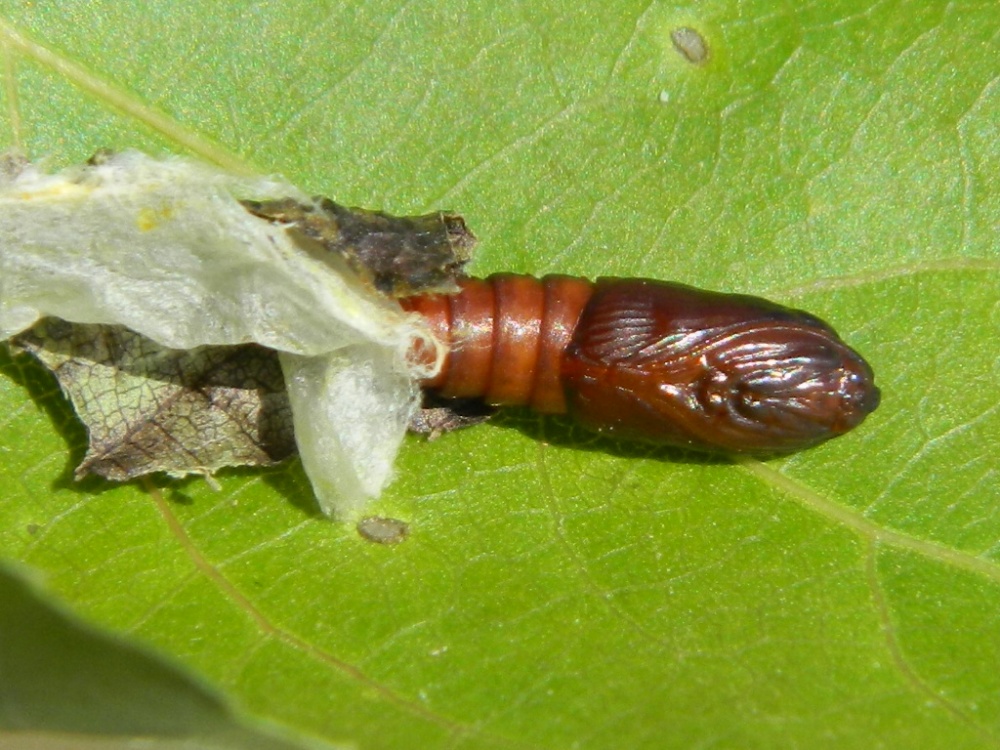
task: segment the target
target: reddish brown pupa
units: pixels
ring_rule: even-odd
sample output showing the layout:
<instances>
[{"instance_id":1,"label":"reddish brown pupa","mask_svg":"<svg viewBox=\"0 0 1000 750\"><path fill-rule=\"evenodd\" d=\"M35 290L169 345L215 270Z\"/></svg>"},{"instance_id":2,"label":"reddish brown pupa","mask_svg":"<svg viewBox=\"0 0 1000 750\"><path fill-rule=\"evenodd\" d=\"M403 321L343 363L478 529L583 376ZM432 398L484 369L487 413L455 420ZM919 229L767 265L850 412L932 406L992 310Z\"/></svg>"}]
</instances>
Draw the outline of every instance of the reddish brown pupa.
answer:
<instances>
[{"instance_id":1,"label":"reddish brown pupa","mask_svg":"<svg viewBox=\"0 0 1000 750\"><path fill-rule=\"evenodd\" d=\"M422 384L447 398L478 397L493 405L527 405L544 414L570 414L584 426L611 436L731 453L774 453L800 450L851 430L878 406L880 395L870 366L824 322L809 314L755 297L707 291L676 283L639 279L602 278L593 283L576 277L499 274L486 279L463 279L459 294L418 296L402 300L403 307L422 315L450 351L440 374Z\"/></svg>"}]
</instances>

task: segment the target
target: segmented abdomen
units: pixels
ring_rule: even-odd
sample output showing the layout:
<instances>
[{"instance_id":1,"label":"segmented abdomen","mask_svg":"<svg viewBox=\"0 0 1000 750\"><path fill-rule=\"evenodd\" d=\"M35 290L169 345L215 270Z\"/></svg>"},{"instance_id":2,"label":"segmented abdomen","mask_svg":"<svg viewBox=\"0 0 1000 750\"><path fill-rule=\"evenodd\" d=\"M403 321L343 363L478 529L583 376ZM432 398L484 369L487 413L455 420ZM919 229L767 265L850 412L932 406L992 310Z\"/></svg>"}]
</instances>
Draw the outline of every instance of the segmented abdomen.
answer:
<instances>
[{"instance_id":1,"label":"segmented abdomen","mask_svg":"<svg viewBox=\"0 0 1000 750\"><path fill-rule=\"evenodd\" d=\"M593 285L585 279L566 276L548 276L541 279L525 275L497 274L485 279L465 279L460 282L461 291L455 295L427 295L400 300L404 308L422 314L438 338L449 346L449 353L439 375L421 384L447 398L476 397L495 405L527 405L542 413L565 413L566 403L561 378L562 357L576 328L581 313L592 293Z\"/></svg>"}]
</instances>

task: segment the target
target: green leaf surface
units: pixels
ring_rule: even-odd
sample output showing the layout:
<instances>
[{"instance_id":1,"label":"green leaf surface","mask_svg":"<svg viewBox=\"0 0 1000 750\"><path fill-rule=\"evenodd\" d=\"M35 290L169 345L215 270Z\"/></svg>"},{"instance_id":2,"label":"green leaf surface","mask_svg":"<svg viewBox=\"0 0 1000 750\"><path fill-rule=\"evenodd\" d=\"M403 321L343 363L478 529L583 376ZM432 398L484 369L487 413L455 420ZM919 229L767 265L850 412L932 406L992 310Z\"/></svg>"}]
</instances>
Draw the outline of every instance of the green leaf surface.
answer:
<instances>
[{"instance_id":1,"label":"green leaf surface","mask_svg":"<svg viewBox=\"0 0 1000 750\"><path fill-rule=\"evenodd\" d=\"M520 413L428 443L414 437L404 446L396 482L372 510L410 523L407 542L382 547L318 516L300 466L222 472L218 492L199 480L118 485L70 479L84 442L53 382L22 358L0 360L0 555L42 572L49 593L89 621L152 647L200 675L247 713L309 735L370 748L994 748L1000 741L1000 377L1000 9L994 1L846 0L807 4L720 0L697 3L378 1L235 3L82 0L55 4L0 3L0 131L33 158L73 164L102 146L195 154L234 170L279 171L306 189L350 204L407 213L449 208L464 215L481 240L473 270L651 276L772 297L825 317L873 363L884 404L858 431L805 453L777 461L709 462L596 440L561 423ZM670 33L683 26L702 34L709 56L698 64L678 52Z\"/></svg>"},{"instance_id":2,"label":"green leaf surface","mask_svg":"<svg viewBox=\"0 0 1000 750\"><path fill-rule=\"evenodd\" d=\"M126 750L140 745L151 750L296 750L304 747L240 726L219 696L183 673L118 638L104 636L41 600L38 589L0 564L0 738L0 748L14 750L56 750L60 748L99 750Z\"/></svg>"}]
</instances>

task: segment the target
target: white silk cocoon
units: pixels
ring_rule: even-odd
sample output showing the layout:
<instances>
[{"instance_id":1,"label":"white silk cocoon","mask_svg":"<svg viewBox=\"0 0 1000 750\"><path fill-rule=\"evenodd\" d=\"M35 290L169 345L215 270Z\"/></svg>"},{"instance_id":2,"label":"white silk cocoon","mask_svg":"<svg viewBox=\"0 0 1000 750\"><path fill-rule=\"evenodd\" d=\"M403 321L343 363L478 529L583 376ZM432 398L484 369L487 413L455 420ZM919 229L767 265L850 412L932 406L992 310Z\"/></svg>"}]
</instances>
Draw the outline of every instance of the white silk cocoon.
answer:
<instances>
[{"instance_id":1,"label":"white silk cocoon","mask_svg":"<svg viewBox=\"0 0 1000 750\"><path fill-rule=\"evenodd\" d=\"M436 347L430 332L393 302L365 289L340 260L303 249L284 229L247 213L237 199L261 200L290 197L308 203L309 197L280 178L240 178L188 159L158 160L136 152L125 152L97 166L80 167L50 175L31 167L0 178L0 340L29 328L42 316L55 316L71 322L123 325L163 345L178 349L254 342L279 351L289 393L300 457L325 514L344 519L356 518L369 498L378 495L391 476L392 464L419 396L415 378L428 374L409 363L407 357L417 339Z\"/></svg>"}]
</instances>

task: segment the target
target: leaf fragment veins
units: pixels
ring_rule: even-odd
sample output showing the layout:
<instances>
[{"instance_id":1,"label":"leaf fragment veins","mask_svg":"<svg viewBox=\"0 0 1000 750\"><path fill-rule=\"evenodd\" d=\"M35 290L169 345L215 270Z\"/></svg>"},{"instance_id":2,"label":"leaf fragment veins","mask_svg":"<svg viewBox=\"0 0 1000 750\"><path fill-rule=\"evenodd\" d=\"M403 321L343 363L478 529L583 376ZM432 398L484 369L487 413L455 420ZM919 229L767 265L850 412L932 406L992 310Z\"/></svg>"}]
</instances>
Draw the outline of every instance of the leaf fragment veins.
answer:
<instances>
[{"instance_id":1,"label":"leaf fragment veins","mask_svg":"<svg viewBox=\"0 0 1000 750\"><path fill-rule=\"evenodd\" d=\"M225 466L245 465L266 466L281 461L296 452L290 408L277 352L260 346L202 347L189 350L168 349L122 326L75 324L48 317L11 341L12 349L28 352L51 370L90 434L87 454L75 472L77 480L91 473L119 482L161 470L175 476L197 473L209 474Z\"/></svg>"}]
</instances>

